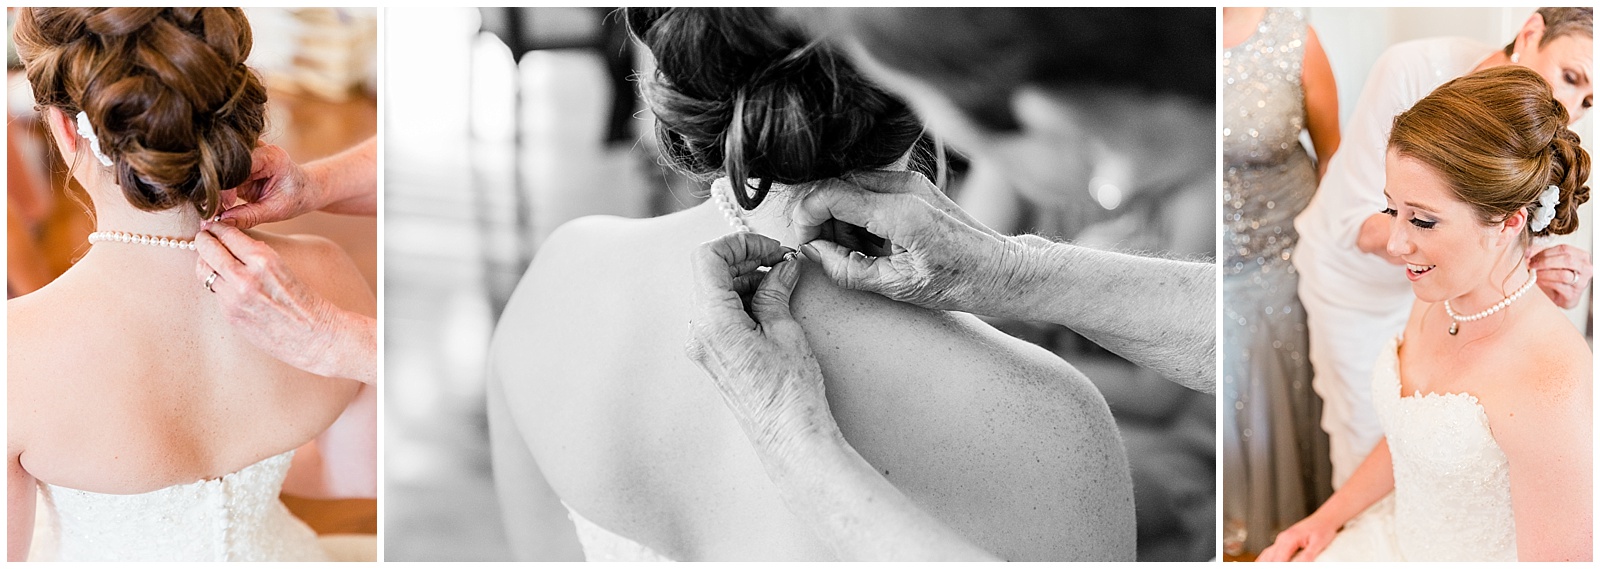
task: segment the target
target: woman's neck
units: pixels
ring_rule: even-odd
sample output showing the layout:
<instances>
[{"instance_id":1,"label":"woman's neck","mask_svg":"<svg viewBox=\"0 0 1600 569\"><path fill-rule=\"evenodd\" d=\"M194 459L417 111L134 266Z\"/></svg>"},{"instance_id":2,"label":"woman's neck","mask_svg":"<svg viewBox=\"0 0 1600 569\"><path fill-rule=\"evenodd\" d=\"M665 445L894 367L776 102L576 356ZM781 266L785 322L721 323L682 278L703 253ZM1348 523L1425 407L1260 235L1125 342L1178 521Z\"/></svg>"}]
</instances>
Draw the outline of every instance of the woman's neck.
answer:
<instances>
[{"instance_id":1,"label":"woman's neck","mask_svg":"<svg viewBox=\"0 0 1600 569\"><path fill-rule=\"evenodd\" d=\"M1490 273L1490 277L1483 283L1464 294L1449 300L1453 310L1459 314L1473 314L1493 307L1520 289L1537 276L1529 271L1526 255L1516 252L1508 252L1507 259L1502 260Z\"/></svg>"},{"instance_id":2,"label":"woman's neck","mask_svg":"<svg viewBox=\"0 0 1600 569\"><path fill-rule=\"evenodd\" d=\"M200 214L192 208L184 206L153 212L138 209L129 203L118 186L101 182L92 187L86 186L86 191L92 203L97 231L112 231L190 240L199 232L201 221Z\"/></svg>"},{"instance_id":3,"label":"woman's neck","mask_svg":"<svg viewBox=\"0 0 1600 569\"><path fill-rule=\"evenodd\" d=\"M745 210L739 206L732 192L735 191L724 177L714 182L711 188L713 206L723 210L718 200L732 205L731 212L751 231L777 240L785 246L796 249L800 244L790 218L790 208L794 206L795 192L801 188L774 184L767 195L754 210ZM738 223L730 219L723 219L730 231L735 229Z\"/></svg>"}]
</instances>

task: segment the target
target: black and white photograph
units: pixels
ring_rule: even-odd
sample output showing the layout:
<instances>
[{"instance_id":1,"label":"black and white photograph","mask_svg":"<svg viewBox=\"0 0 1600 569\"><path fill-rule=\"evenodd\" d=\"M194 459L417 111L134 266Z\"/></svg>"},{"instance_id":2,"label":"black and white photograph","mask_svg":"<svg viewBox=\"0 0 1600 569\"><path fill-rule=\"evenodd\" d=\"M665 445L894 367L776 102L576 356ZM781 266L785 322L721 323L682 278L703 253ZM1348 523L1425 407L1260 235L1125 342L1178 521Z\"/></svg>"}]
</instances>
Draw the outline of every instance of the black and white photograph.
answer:
<instances>
[{"instance_id":1,"label":"black and white photograph","mask_svg":"<svg viewBox=\"0 0 1600 569\"><path fill-rule=\"evenodd\" d=\"M890 560L1208 561L1216 558L1216 9L387 8L384 204L385 561Z\"/></svg>"}]
</instances>

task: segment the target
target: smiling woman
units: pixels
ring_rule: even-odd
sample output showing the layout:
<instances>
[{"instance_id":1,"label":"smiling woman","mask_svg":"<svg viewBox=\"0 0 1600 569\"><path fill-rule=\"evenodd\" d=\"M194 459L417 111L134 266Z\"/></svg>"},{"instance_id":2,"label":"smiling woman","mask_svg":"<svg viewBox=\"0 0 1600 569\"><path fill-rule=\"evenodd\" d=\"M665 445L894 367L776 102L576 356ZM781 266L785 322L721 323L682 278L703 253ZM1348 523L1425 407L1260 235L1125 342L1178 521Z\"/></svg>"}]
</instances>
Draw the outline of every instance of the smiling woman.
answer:
<instances>
[{"instance_id":1,"label":"smiling woman","mask_svg":"<svg viewBox=\"0 0 1600 569\"><path fill-rule=\"evenodd\" d=\"M1571 233L1578 228L1578 208L1588 200L1588 157L1575 134L1566 128L1567 112L1544 81L1532 71L1511 66L1495 69L1461 79L1458 88L1443 88L1397 118L1390 142L1386 213L1407 222L1392 224L1386 250L1404 262L1418 298L1425 302L1442 302L1450 315L1457 313L1448 300L1478 284L1482 274L1494 272L1505 281L1536 281L1526 270L1507 275L1507 268L1518 266L1532 238ZM1456 299L1460 305L1500 308L1497 298ZM1481 124L1498 125L1520 136L1472 127ZM1503 246L1505 239L1516 241L1510 249Z\"/></svg>"},{"instance_id":2,"label":"smiling woman","mask_svg":"<svg viewBox=\"0 0 1600 569\"><path fill-rule=\"evenodd\" d=\"M1370 389L1385 436L1346 483L1310 517L1283 531L1260 560L1587 560L1592 558L1592 355L1584 340L1547 295L1526 294L1536 281L1526 250L1534 238L1575 231L1579 206L1588 200L1589 156L1566 126L1569 114L1537 72L1504 65L1448 82L1395 119L1389 142L1385 213L1393 217L1386 251L1404 262L1416 299L1403 335L1391 340L1379 359Z\"/></svg>"}]
</instances>

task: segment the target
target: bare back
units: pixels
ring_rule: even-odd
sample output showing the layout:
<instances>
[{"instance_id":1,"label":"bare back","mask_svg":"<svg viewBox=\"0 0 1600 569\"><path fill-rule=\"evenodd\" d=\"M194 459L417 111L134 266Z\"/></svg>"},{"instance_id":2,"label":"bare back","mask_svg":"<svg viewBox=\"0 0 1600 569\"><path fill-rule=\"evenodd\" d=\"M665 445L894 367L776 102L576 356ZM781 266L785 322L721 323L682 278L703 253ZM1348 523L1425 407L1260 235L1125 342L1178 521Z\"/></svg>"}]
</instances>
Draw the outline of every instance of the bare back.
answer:
<instances>
[{"instance_id":1,"label":"bare back","mask_svg":"<svg viewBox=\"0 0 1600 569\"><path fill-rule=\"evenodd\" d=\"M828 559L832 553L787 510L711 381L682 354L687 337L690 252L694 246L728 231L712 208L705 206L647 221L592 217L573 222L552 236L507 307L495 339L491 363L513 420L538 463L538 469L562 501L598 525L679 560ZM848 441L897 487L961 533L1008 559L1132 559L1134 528L1132 493L1125 452L1105 403L1083 376L1053 354L1005 335L967 315L928 311L873 295L838 289L811 265L794 294L793 309L822 365L831 408Z\"/></svg>"},{"instance_id":2,"label":"bare back","mask_svg":"<svg viewBox=\"0 0 1600 569\"><path fill-rule=\"evenodd\" d=\"M33 479L54 485L102 493L133 494L220 476L305 444L335 422L357 391L358 382L320 377L299 371L259 351L232 330L213 297L194 277L194 253L109 243L101 245L48 287L8 302L8 397L10 454ZM373 302L365 284L343 251L321 238L288 237L252 232L252 236L269 244L313 289L346 309L370 313Z\"/></svg>"}]
</instances>

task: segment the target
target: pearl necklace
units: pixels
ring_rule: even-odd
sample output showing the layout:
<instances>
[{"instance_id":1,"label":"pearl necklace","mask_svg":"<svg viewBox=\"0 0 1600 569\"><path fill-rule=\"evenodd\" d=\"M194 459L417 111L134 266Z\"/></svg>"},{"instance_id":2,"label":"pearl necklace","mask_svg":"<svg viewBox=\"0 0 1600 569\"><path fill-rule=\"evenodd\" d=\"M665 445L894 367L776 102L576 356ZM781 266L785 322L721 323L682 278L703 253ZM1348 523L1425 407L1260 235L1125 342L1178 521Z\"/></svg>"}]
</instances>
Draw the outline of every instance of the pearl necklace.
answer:
<instances>
[{"instance_id":1,"label":"pearl necklace","mask_svg":"<svg viewBox=\"0 0 1600 569\"><path fill-rule=\"evenodd\" d=\"M195 250L195 245L193 241L115 231L95 231L88 236L88 242L92 244L103 242L114 242L165 247L183 250Z\"/></svg>"},{"instance_id":2,"label":"pearl necklace","mask_svg":"<svg viewBox=\"0 0 1600 569\"><path fill-rule=\"evenodd\" d=\"M752 232L750 228L740 215L727 194L733 190L727 178L720 178L712 184L710 191L711 197L724 217L736 232Z\"/></svg>"},{"instance_id":3,"label":"pearl necklace","mask_svg":"<svg viewBox=\"0 0 1600 569\"><path fill-rule=\"evenodd\" d=\"M1448 315L1453 321L1448 331L1450 335L1457 335L1460 323L1479 320L1491 315L1508 306L1534 287L1536 283L1536 270L1530 269L1528 281L1516 291L1488 309L1473 315L1463 316L1455 313L1447 299L1443 304Z\"/></svg>"}]
</instances>

